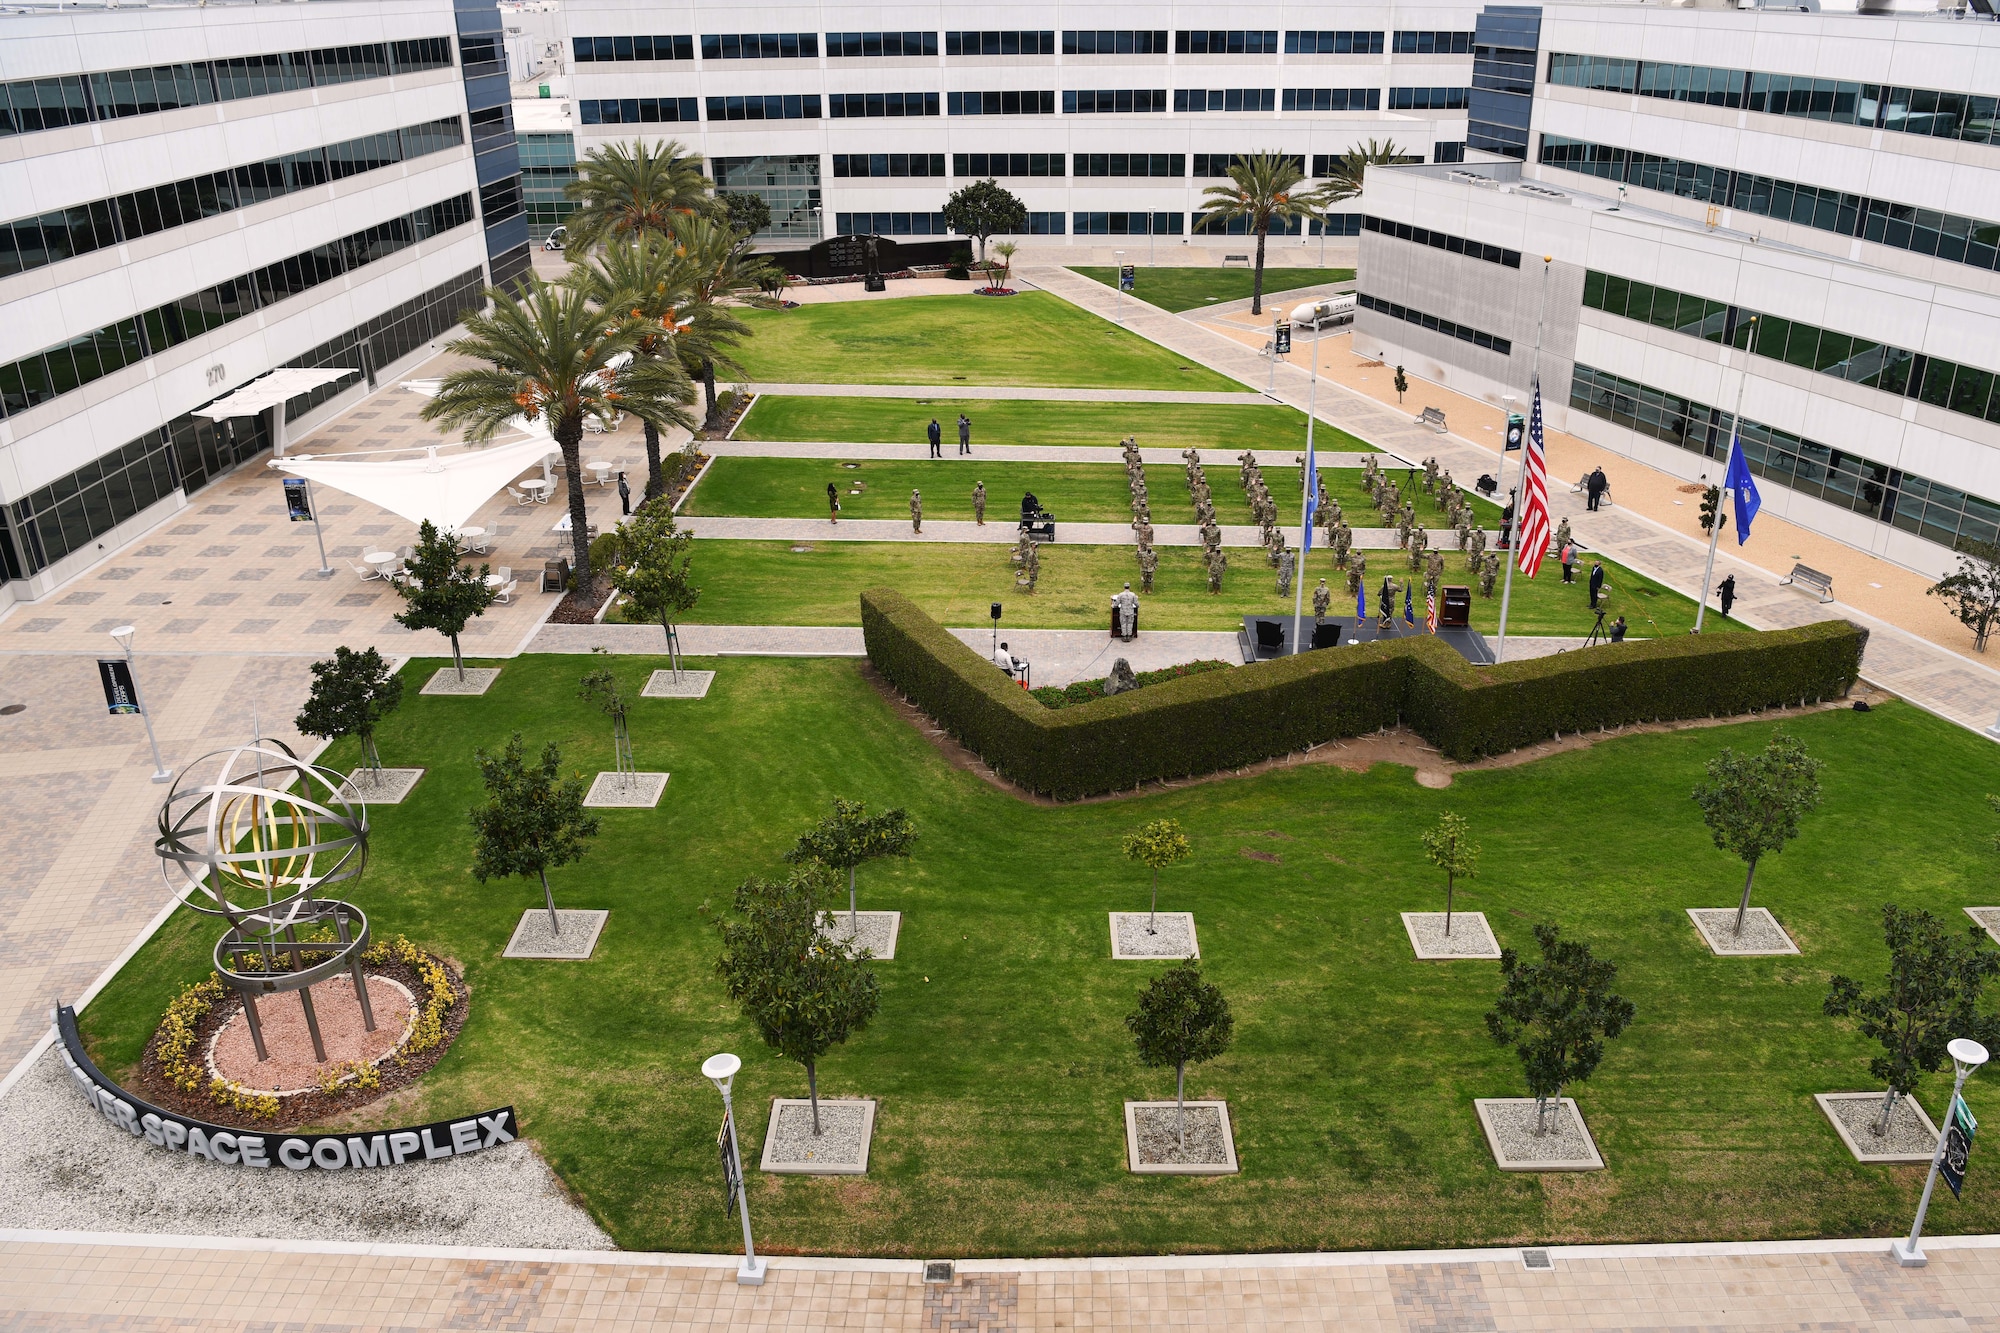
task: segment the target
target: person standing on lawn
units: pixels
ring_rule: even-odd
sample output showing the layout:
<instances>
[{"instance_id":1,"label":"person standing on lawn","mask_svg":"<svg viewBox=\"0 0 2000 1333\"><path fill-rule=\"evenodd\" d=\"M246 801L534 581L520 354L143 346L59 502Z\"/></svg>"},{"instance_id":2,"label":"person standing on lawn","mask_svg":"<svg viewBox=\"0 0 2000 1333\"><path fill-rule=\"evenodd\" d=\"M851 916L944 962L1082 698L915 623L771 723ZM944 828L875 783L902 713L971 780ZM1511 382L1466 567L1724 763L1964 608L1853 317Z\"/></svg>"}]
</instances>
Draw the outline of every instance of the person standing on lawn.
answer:
<instances>
[{"instance_id":1,"label":"person standing on lawn","mask_svg":"<svg viewBox=\"0 0 2000 1333\"><path fill-rule=\"evenodd\" d=\"M1563 543L1559 553L1562 575L1561 581L1566 584L1573 583L1573 568L1575 557L1575 548L1574 541Z\"/></svg>"},{"instance_id":2,"label":"person standing on lawn","mask_svg":"<svg viewBox=\"0 0 2000 1333\"><path fill-rule=\"evenodd\" d=\"M971 427L969 419L962 411L957 420L959 445L959 454L963 456L971 454L970 439Z\"/></svg>"},{"instance_id":3,"label":"person standing on lawn","mask_svg":"<svg viewBox=\"0 0 2000 1333\"><path fill-rule=\"evenodd\" d=\"M1592 610L1597 609L1604 581L1604 572L1601 562L1594 560L1588 581L1589 605Z\"/></svg>"},{"instance_id":4,"label":"person standing on lawn","mask_svg":"<svg viewBox=\"0 0 2000 1333\"><path fill-rule=\"evenodd\" d=\"M983 482L976 483L972 496L976 525L983 526L986 503L986 491Z\"/></svg>"},{"instance_id":5,"label":"person standing on lawn","mask_svg":"<svg viewBox=\"0 0 2000 1333\"><path fill-rule=\"evenodd\" d=\"M838 488L835 482L829 481L826 488L827 497L830 511L830 521L837 526L839 508L838 495Z\"/></svg>"},{"instance_id":6,"label":"person standing on lawn","mask_svg":"<svg viewBox=\"0 0 2000 1333\"><path fill-rule=\"evenodd\" d=\"M929 457L934 459L941 458L941 428L938 421L933 417L927 428L927 436L929 444Z\"/></svg>"},{"instance_id":7,"label":"person standing on lawn","mask_svg":"<svg viewBox=\"0 0 2000 1333\"><path fill-rule=\"evenodd\" d=\"M921 534L922 510L920 490L913 489L910 500L910 509L913 532Z\"/></svg>"}]
</instances>

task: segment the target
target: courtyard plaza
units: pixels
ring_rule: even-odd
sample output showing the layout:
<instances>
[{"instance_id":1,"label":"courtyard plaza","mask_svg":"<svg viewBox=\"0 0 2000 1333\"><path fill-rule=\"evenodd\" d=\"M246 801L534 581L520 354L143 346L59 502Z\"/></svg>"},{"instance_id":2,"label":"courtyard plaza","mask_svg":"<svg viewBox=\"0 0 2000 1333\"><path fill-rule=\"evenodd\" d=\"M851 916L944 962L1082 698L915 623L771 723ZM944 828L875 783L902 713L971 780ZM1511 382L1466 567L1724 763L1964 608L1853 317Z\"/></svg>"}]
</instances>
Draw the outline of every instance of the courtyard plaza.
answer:
<instances>
[{"instance_id":1,"label":"courtyard plaza","mask_svg":"<svg viewBox=\"0 0 2000 1333\"><path fill-rule=\"evenodd\" d=\"M967 1261L947 1285L925 1287L912 1263L779 1259L761 1292L736 1288L717 1261L630 1256L640 1267L599 1257L382 1249L311 1256L271 1246L13 1233L0 1238L13 1257L5 1303L40 1328L115 1317L139 1327L245 1328L277 1316L363 1328L534 1315L546 1326L704 1326L704 1322L796 1321L807 1307L855 1326L1114 1327L1167 1319L1269 1327L1658 1327L1699 1317L1706 1327L1977 1328L1991 1319L1992 1250L1944 1239L1922 1274L1893 1269L1876 1243L1556 1250L1552 1272L1527 1272L1519 1251L1252 1260ZM137 624L140 682L152 704L167 767L257 730L289 741L309 662L340 644L435 660L444 642L396 627L388 589L360 581L339 551L407 544L412 524L320 488L332 578L320 579L309 525L286 525L276 475L258 460L199 495L186 511L41 603L0 616L0 689L29 709L0 720L1 779L27 818L9 823L9 864L28 867L0 905L10 977L4 1055L10 1065L44 1029L50 995L70 999L161 914L148 752L133 719L103 716L88 659L106 652L111 624ZM1923 599L1867 598L1917 577L1860 556L1854 569L1767 517L1798 557L1834 572L1843 602L1824 608L1774 583L1777 575L1724 553L1717 565L1742 571L1737 618L1763 628L1843 613L1875 627L1864 676L1966 726L1992 720L2000 685ZM1591 516L1559 486L1555 504L1592 548L1690 594L1700 566L1668 480L1615 459L1618 509ZM1416 430L1383 403L1367 368L1329 338L1321 366L1351 392L1319 395L1321 417L1412 462L1435 453L1465 479L1498 457L1478 436L1499 414L1420 383L1417 391L1450 411L1455 437ZM658 652L655 627L544 625L554 601L524 581L513 606L493 606L466 637L467 658L502 660L526 652ZM1143 310L1125 302L1127 324L1201 364L1259 385L1267 365L1246 346L1254 330ZM419 396L388 386L292 448L317 455L399 446L422 431ZM682 641L689 653L854 654L859 635L849 627L689 626ZM560 484L550 505L516 509L504 492L474 518L495 540L487 562L531 572L568 543L548 530L565 509ZM1103 631L1045 630L1040 652L1080 673L1102 671ZM292 1279L326 1262L382 1275L356 1303ZM635 422L608 436L585 436L584 455L643 474ZM1040 268L1020 275L1090 310L1112 294L1073 274ZM241 1308L188 1308L189 1272L238 1294ZM1561 477L1592 463L1590 445L1552 436L1552 470ZM1303 406L1306 376L1287 366L1278 374L1279 398ZM592 522L616 521L616 492L589 487ZM399 1283L415 1283L428 1307L384 1295ZM1227 481L1235 452L1218 445L1216 481ZM958 626L960 637L980 648L986 627ZM1215 640L1165 644L1169 657ZM859 287L810 289L833 300Z\"/></svg>"}]
</instances>

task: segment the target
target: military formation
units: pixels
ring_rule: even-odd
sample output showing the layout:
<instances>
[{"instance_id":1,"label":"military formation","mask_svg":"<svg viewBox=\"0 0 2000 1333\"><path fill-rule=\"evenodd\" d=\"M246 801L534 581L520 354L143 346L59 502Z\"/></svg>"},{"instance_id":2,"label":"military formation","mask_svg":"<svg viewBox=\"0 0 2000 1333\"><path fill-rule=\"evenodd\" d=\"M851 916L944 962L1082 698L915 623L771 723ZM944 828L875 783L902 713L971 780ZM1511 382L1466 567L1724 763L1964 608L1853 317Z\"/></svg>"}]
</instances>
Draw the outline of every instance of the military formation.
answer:
<instances>
[{"instance_id":1,"label":"military formation","mask_svg":"<svg viewBox=\"0 0 2000 1333\"><path fill-rule=\"evenodd\" d=\"M1143 462L1134 437L1128 437L1121 443L1127 472L1133 518L1131 523L1137 542L1137 560L1140 572L1142 593L1151 593L1159 561L1153 542L1154 535Z\"/></svg>"},{"instance_id":2,"label":"military formation","mask_svg":"<svg viewBox=\"0 0 2000 1333\"><path fill-rule=\"evenodd\" d=\"M1198 449L1191 447L1183 452L1186 482L1197 518L1207 574L1208 589L1212 594L1221 592L1228 557L1222 552L1220 528L1217 523L1212 494Z\"/></svg>"}]
</instances>

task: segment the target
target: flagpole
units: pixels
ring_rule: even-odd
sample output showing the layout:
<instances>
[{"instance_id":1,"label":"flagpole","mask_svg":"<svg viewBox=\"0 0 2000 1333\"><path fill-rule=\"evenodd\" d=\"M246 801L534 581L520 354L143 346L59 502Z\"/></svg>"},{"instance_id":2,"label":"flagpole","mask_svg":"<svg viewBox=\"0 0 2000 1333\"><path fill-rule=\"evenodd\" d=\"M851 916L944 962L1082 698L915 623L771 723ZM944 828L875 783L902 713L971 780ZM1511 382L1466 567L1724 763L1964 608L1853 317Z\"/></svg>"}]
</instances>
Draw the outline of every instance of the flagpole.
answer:
<instances>
[{"instance_id":1,"label":"flagpole","mask_svg":"<svg viewBox=\"0 0 2000 1333\"><path fill-rule=\"evenodd\" d=\"M1507 553L1495 664L1504 662L1512 578L1518 555L1516 535L1519 530L1521 515L1521 497L1510 492L1512 515L1503 526L1503 544ZM1551 256L1544 256L1544 262L1541 306L1538 317L1531 383L1538 389L1539 363L1546 309ZM1529 442L1524 435L1522 443L1524 485ZM1505 457L1505 441L1503 435L1503 450L1501 477L1504 487Z\"/></svg>"},{"instance_id":2,"label":"flagpole","mask_svg":"<svg viewBox=\"0 0 2000 1333\"><path fill-rule=\"evenodd\" d=\"M1707 597L1711 586L1712 572L1721 531L1726 516L1720 487L1704 572L1698 594L1698 609L1693 634L1701 634L1704 621ZM1749 335L1746 340L1745 359L1739 382L1739 389L1731 427L1731 441L1732 451L1740 435L1741 409L1749 371L1749 358L1753 354L1758 316L1754 314L1749 317Z\"/></svg>"},{"instance_id":3,"label":"flagpole","mask_svg":"<svg viewBox=\"0 0 2000 1333\"><path fill-rule=\"evenodd\" d=\"M1309 352L1311 379L1309 395L1307 449L1305 455L1305 465L1302 469L1300 558L1295 573L1295 610L1292 638L1293 654L1300 652L1300 634L1302 625L1303 583L1306 572L1306 556L1310 551L1311 502L1317 491L1317 473L1314 449L1314 429L1316 404L1318 324Z\"/></svg>"}]
</instances>

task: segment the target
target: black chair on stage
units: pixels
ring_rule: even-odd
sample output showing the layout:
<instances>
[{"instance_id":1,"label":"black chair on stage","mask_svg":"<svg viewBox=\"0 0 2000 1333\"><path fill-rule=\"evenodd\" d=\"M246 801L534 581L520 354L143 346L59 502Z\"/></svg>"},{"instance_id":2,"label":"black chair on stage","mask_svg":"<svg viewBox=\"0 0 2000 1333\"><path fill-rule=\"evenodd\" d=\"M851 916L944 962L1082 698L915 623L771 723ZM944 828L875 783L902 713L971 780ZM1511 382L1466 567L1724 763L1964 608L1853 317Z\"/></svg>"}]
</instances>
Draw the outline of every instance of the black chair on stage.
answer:
<instances>
[{"instance_id":1,"label":"black chair on stage","mask_svg":"<svg viewBox=\"0 0 2000 1333\"><path fill-rule=\"evenodd\" d=\"M1310 650L1316 650L1338 646L1342 641L1343 627L1338 621L1316 623L1313 628L1310 643Z\"/></svg>"},{"instance_id":2,"label":"black chair on stage","mask_svg":"<svg viewBox=\"0 0 2000 1333\"><path fill-rule=\"evenodd\" d=\"M1285 635L1282 623L1274 620L1257 620L1255 624L1256 645L1259 657L1282 654L1284 646Z\"/></svg>"}]
</instances>

